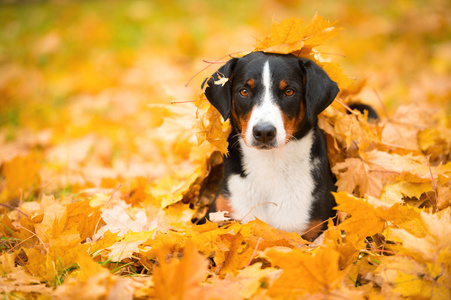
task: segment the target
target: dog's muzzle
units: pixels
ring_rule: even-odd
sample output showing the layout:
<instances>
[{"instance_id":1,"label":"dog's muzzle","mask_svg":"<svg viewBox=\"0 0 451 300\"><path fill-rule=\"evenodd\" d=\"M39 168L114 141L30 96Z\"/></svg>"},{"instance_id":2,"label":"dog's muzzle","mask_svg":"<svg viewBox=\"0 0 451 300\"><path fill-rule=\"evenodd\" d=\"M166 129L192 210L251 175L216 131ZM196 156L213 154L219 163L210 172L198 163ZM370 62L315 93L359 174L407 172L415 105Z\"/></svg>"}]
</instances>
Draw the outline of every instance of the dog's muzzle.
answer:
<instances>
[{"instance_id":1,"label":"dog's muzzle","mask_svg":"<svg viewBox=\"0 0 451 300\"><path fill-rule=\"evenodd\" d=\"M252 131L253 137L253 141L252 146L253 146L260 149L270 149L276 147L276 140L277 130L275 126L269 123L258 123L253 127Z\"/></svg>"}]
</instances>

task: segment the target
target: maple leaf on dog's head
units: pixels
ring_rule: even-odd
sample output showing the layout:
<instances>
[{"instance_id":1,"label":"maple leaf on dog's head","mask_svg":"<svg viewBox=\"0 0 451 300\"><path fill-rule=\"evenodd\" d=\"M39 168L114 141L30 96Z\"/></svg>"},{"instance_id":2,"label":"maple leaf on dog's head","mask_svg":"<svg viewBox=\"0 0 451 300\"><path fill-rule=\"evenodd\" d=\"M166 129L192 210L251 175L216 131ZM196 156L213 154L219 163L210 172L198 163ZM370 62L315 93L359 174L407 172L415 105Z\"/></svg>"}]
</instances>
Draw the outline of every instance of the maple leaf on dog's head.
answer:
<instances>
[{"instance_id":1,"label":"maple leaf on dog's head","mask_svg":"<svg viewBox=\"0 0 451 300\"><path fill-rule=\"evenodd\" d=\"M329 22L319 15L315 15L311 22L304 28L302 28L304 21L301 19L296 18L286 19L279 23L274 23L271 27L270 35L265 38L256 46L255 51L261 51L269 53L289 54L290 53L301 53L306 54L310 53L313 47L320 45L337 34L339 28L335 28L332 23Z\"/></svg>"},{"instance_id":2,"label":"maple leaf on dog's head","mask_svg":"<svg viewBox=\"0 0 451 300\"><path fill-rule=\"evenodd\" d=\"M302 19L294 18L286 19L278 24L274 23L271 27L270 35L260 42L256 47L256 51L260 51L272 53L277 53L286 54L302 49L303 45L302 38L301 27L304 22Z\"/></svg>"},{"instance_id":3,"label":"maple leaf on dog's head","mask_svg":"<svg viewBox=\"0 0 451 300\"><path fill-rule=\"evenodd\" d=\"M304 42L306 47L312 47L317 46L322 44L328 40L336 36L341 29L333 26L336 22L332 23L326 20L322 17L316 14L311 22L307 26L303 32L304 36Z\"/></svg>"}]
</instances>

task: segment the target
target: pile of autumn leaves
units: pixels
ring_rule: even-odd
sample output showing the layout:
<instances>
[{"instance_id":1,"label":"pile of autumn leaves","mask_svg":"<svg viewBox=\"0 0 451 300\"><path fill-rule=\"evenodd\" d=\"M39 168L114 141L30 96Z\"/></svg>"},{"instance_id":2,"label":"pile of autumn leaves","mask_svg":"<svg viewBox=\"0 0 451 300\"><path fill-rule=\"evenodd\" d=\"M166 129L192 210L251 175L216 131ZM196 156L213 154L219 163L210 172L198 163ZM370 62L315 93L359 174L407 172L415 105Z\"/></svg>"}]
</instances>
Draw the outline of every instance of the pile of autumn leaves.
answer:
<instances>
[{"instance_id":1,"label":"pile of autumn leaves","mask_svg":"<svg viewBox=\"0 0 451 300\"><path fill-rule=\"evenodd\" d=\"M449 299L451 287L451 137L448 115L428 102L401 107L390 117L383 114L378 122L368 122L366 116L358 113L346 114L346 103L355 102L364 83L354 84L344 75L338 65L326 61L313 49L335 35L338 29L318 15L304 28L301 20L291 19L273 25L270 35L259 43L255 50L276 53L292 53L315 60L341 88L336 101L320 116L319 125L327 134L332 170L337 177L338 192L335 196L338 206L340 223L331 219L322 243L310 244L302 239L299 234L279 231L257 220L246 224L226 222L221 226L208 222L203 225L192 224L191 220L207 195L218 157L206 142L201 147L213 156L183 184L173 187L173 193L158 193L158 189L136 188L141 200L133 203L126 202L116 190L80 201L73 201L72 197L44 196L40 201L28 206L29 216L21 215L20 210L4 211L1 217L2 253L0 257L0 291L8 295L50 298L53 294L64 299L98 299L106 297L175 299L210 299L331 297L356 299L380 296L392 298L398 296ZM228 125L221 122L220 114L203 101L199 101L199 112L193 128L199 143L207 141L221 151L225 152ZM159 185L171 184L161 179Z\"/></svg>"}]
</instances>

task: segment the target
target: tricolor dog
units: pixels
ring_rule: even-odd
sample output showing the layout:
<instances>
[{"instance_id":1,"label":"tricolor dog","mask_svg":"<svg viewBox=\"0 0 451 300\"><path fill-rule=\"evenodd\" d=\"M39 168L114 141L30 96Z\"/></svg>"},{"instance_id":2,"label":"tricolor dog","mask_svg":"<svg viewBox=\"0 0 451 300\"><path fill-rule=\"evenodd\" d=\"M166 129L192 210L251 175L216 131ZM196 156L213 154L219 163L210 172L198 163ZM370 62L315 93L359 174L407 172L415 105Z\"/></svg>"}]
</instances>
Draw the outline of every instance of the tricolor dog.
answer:
<instances>
[{"instance_id":1,"label":"tricolor dog","mask_svg":"<svg viewBox=\"0 0 451 300\"><path fill-rule=\"evenodd\" d=\"M228 156L224 156L224 170L222 188L209 211L228 211L234 219L247 222L257 218L279 229L292 232L298 232L308 239L314 239L327 225L324 221L336 214L333 208L336 204L331 192L335 191L334 178L331 172L327 155L325 136L317 124L317 117L335 98L339 90L336 83L331 80L324 70L312 61L292 55L269 54L254 52L241 58L232 58L208 79L205 94L210 103L218 110L225 119L231 118L232 131L229 137ZM222 78L229 78L224 85L217 83Z\"/></svg>"}]
</instances>

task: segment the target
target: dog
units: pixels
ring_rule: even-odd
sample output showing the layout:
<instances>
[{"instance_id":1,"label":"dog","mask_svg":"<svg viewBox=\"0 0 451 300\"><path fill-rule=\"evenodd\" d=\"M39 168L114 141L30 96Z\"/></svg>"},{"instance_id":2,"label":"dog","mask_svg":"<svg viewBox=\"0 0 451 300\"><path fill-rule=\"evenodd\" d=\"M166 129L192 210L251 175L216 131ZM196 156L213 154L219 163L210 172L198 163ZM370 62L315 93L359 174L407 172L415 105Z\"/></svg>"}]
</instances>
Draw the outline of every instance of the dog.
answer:
<instances>
[{"instance_id":1,"label":"dog","mask_svg":"<svg viewBox=\"0 0 451 300\"><path fill-rule=\"evenodd\" d=\"M278 229L291 232L299 232L305 239L313 240L327 228L327 220L335 216L335 200L331 192L336 191L335 178L331 171L328 160L325 135L318 126L317 116L333 102L339 91L337 84L329 78L326 72L313 61L291 55L254 52L240 58L232 58L203 83L208 101L218 110L225 120L230 119L232 130L228 138L228 155L223 156L223 180L218 194L209 211L228 211L232 218L245 223L257 218Z\"/></svg>"}]
</instances>

